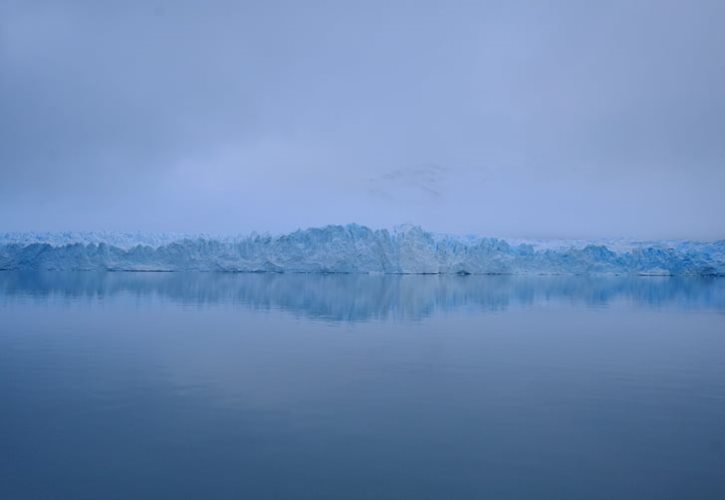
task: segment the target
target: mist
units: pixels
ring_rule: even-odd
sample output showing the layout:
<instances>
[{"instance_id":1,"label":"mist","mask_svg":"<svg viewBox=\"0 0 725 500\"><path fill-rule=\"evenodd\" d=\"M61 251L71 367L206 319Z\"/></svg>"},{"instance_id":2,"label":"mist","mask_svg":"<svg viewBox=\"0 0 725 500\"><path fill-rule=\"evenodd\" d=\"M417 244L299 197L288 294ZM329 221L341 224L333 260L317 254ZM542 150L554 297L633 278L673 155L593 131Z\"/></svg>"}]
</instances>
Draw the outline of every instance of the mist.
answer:
<instances>
[{"instance_id":1,"label":"mist","mask_svg":"<svg viewBox=\"0 0 725 500\"><path fill-rule=\"evenodd\" d=\"M53 230L106 230L241 233L254 230L281 232L303 227L353 222L381 228L409 222L436 231L510 237L565 238L601 237L725 239L725 140L725 2L619 1L593 5L576 2L139 2L0 1L0 231Z\"/></svg>"}]
</instances>

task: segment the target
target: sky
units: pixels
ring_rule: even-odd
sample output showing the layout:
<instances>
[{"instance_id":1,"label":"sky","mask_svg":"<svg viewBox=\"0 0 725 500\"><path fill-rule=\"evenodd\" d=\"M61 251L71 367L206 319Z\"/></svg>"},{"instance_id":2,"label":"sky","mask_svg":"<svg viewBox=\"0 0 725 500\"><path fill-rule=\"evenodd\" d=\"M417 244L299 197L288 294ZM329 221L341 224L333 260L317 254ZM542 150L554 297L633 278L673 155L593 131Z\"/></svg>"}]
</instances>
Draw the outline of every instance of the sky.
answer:
<instances>
[{"instance_id":1,"label":"sky","mask_svg":"<svg viewBox=\"0 0 725 500\"><path fill-rule=\"evenodd\" d=\"M128 0L123 2L0 0L0 231L90 230L228 233L283 232L303 227L356 222L376 228L415 223L433 231L508 237L563 238L603 237L725 239L725 1L710 1L423 1L238 1Z\"/></svg>"}]
</instances>

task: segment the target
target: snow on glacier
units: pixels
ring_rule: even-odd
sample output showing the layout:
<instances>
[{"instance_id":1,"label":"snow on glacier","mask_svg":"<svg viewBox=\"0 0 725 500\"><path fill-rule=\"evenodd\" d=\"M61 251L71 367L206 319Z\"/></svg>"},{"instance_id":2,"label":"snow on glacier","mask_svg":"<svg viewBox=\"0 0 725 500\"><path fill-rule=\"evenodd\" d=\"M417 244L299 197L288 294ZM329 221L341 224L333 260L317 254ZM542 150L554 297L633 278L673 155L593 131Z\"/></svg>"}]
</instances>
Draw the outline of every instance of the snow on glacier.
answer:
<instances>
[{"instance_id":1,"label":"snow on glacier","mask_svg":"<svg viewBox=\"0 0 725 500\"><path fill-rule=\"evenodd\" d=\"M473 236L458 236L430 233L417 226L402 226L392 230L374 230L360 225L353 224L300 230L279 236L264 235L228 236L96 232L32 233L0 233L0 269L5 270L216 271L241 272L293 272L477 274L629 274L652 275L725 275L725 242L667 241L640 242L619 240L585 241L508 240Z\"/></svg>"}]
</instances>

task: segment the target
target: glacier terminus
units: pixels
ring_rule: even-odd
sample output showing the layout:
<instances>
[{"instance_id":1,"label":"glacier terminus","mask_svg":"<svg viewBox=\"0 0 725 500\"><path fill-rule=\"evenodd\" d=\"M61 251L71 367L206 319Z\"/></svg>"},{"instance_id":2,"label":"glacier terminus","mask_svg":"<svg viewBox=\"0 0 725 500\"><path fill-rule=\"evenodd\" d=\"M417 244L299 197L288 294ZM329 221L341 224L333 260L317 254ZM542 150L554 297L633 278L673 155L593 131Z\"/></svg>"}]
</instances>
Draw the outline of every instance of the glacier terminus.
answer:
<instances>
[{"instance_id":1,"label":"glacier terminus","mask_svg":"<svg viewBox=\"0 0 725 500\"><path fill-rule=\"evenodd\" d=\"M477 274L556 275L597 274L725 276L725 240L710 242L684 241L565 240L549 241L529 241L430 233L417 226L401 226L391 230L370 228L356 224L304 229L282 235L215 236L201 235L135 234L106 232L66 233L0 233L0 270L180 271L323 273L438 274Z\"/></svg>"}]
</instances>

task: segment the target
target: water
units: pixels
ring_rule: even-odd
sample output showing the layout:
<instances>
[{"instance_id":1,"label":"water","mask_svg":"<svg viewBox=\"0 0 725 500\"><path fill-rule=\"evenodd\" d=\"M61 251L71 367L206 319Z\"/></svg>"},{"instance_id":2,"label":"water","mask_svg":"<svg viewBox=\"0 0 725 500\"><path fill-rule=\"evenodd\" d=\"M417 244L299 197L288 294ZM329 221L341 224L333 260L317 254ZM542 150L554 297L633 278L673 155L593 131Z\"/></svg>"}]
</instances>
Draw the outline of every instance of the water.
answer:
<instances>
[{"instance_id":1,"label":"water","mask_svg":"<svg viewBox=\"0 0 725 500\"><path fill-rule=\"evenodd\" d=\"M0 272L0 498L348 498L725 499L725 280L654 278L554 278L134 273L69 273L21 274Z\"/></svg>"}]
</instances>

